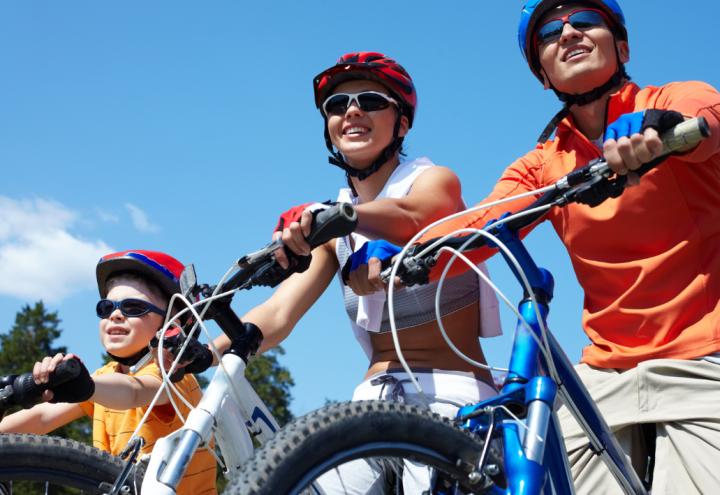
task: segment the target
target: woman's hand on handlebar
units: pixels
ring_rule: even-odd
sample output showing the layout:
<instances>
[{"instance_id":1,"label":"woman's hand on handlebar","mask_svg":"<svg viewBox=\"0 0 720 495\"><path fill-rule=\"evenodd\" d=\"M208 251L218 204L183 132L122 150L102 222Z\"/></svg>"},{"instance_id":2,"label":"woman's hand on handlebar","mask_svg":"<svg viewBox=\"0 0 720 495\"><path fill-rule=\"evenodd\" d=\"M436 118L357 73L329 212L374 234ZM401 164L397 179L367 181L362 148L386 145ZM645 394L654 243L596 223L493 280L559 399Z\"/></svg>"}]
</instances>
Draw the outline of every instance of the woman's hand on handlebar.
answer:
<instances>
[{"instance_id":1,"label":"woman's hand on handlebar","mask_svg":"<svg viewBox=\"0 0 720 495\"><path fill-rule=\"evenodd\" d=\"M282 240L283 246L278 248L274 253L276 260L283 269L287 269L289 265L289 260L284 248L289 249L298 256L309 256L311 251L311 246L307 243L306 238L310 233L313 219L311 210L307 209L310 203L291 209L282 214L275 231L273 235L273 241Z\"/></svg>"},{"instance_id":2,"label":"woman's hand on handlebar","mask_svg":"<svg viewBox=\"0 0 720 495\"><path fill-rule=\"evenodd\" d=\"M369 294L386 289L386 284L381 277L382 271L390 265L393 257L401 251L400 247L383 240L375 240L367 242L349 257L342 271L343 279L353 292L360 296Z\"/></svg>"},{"instance_id":3,"label":"woman's hand on handlebar","mask_svg":"<svg viewBox=\"0 0 720 495\"><path fill-rule=\"evenodd\" d=\"M312 248L306 239L311 233L315 214L321 211L329 209L337 203L329 201L321 203L306 203L294 207L281 214L273 236L273 241L282 240L284 247L288 249L297 256L310 256ZM276 261L283 269L287 269L290 265L290 261L287 254L283 248L279 248L274 252Z\"/></svg>"}]
</instances>

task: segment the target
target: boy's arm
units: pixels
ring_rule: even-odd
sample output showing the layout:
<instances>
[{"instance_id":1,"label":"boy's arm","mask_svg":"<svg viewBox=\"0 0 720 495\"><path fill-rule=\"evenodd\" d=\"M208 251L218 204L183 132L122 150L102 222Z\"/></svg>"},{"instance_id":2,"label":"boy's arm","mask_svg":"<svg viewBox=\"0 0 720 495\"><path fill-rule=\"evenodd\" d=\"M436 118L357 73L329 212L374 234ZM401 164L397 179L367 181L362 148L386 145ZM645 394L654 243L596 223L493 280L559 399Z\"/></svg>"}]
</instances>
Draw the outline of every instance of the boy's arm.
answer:
<instances>
[{"instance_id":1,"label":"boy's arm","mask_svg":"<svg viewBox=\"0 0 720 495\"><path fill-rule=\"evenodd\" d=\"M63 403L52 404L48 403L43 403L35 406L30 409L19 411L6 417L0 421L0 433L21 433L46 434L76 419L81 418L85 414L81 407L77 404Z\"/></svg>"},{"instance_id":2,"label":"boy's arm","mask_svg":"<svg viewBox=\"0 0 720 495\"><path fill-rule=\"evenodd\" d=\"M151 375L131 376L120 373L108 373L94 377L95 385L95 391L90 400L111 409L124 410L148 406L163 383L158 377ZM164 392L155 405L164 405L170 401Z\"/></svg>"}]
</instances>

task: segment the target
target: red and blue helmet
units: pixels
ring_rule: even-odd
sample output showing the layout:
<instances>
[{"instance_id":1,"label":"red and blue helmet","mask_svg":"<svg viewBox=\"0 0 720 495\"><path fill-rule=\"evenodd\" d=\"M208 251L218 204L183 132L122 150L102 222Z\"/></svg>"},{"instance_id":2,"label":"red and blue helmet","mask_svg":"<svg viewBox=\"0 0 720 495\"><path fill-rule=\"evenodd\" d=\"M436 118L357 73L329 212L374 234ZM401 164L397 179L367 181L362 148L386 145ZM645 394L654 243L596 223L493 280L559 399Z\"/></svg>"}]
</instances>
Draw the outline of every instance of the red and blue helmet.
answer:
<instances>
[{"instance_id":1,"label":"red and blue helmet","mask_svg":"<svg viewBox=\"0 0 720 495\"><path fill-rule=\"evenodd\" d=\"M96 275L100 296L104 298L107 294L107 282L112 276L127 272L135 273L157 285L169 299L174 293L180 292L179 278L185 267L181 262L169 255L160 252L144 250L127 250L106 255L101 258L96 267Z\"/></svg>"},{"instance_id":2,"label":"red and blue helmet","mask_svg":"<svg viewBox=\"0 0 720 495\"><path fill-rule=\"evenodd\" d=\"M610 23L609 27L618 38L624 41L628 40L624 14L616 0L581 0L577 1L569 0L529 0L522 9L518 31L518 40L520 49L535 76L542 81L537 50L533 38L538 21L549 11L561 5L576 4L586 5L603 11Z\"/></svg>"},{"instance_id":3,"label":"red and blue helmet","mask_svg":"<svg viewBox=\"0 0 720 495\"><path fill-rule=\"evenodd\" d=\"M385 86L400 104L400 110L408 119L411 128L417 104L417 95L412 79L406 70L394 60L378 52L353 52L341 56L336 63L316 76L313 80L314 95L316 107L320 108L323 102L335 87L345 81L362 79L373 80Z\"/></svg>"}]
</instances>

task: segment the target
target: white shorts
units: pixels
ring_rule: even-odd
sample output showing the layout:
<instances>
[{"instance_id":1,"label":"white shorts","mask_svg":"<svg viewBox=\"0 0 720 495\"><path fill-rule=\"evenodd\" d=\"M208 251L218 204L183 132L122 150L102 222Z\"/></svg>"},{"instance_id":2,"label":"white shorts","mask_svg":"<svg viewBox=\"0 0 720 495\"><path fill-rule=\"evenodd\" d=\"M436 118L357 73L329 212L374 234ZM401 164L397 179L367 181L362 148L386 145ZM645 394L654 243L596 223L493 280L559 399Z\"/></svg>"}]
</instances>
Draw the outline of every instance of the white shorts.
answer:
<instances>
[{"instance_id":1,"label":"white shorts","mask_svg":"<svg viewBox=\"0 0 720 495\"><path fill-rule=\"evenodd\" d=\"M451 419L455 417L458 409L463 406L495 396L497 392L493 385L477 379L472 373L441 370L415 370L415 376L423 390L424 398L417 391L406 372L392 370L374 375L363 382L356 388L352 400L356 401L377 399L399 401L415 405L426 405L434 412ZM387 466L375 460L359 459L342 465L320 477L318 482L324 494L350 494L363 495L384 493ZM429 487L431 473L428 467L406 460L402 467L402 480L404 494L421 494Z\"/></svg>"}]
</instances>

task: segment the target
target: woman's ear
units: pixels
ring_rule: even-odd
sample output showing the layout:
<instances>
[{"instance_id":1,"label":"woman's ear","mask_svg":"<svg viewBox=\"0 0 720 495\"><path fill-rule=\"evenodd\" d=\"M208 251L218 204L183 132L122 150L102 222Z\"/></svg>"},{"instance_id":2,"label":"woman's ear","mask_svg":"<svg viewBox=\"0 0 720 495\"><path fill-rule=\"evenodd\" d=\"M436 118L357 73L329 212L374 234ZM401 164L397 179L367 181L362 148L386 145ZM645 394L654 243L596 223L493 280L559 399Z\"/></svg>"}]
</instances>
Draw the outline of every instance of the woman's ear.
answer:
<instances>
[{"instance_id":1,"label":"woman's ear","mask_svg":"<svg viewBox=\"0 0 720 495\"><path fill-rule=\"evenodd\" d=\"M400 126L398 134L399 137L404 137L406 136L408 132L410 127L409 124L409 120L406 115L401 115L400 118Z\"/></svg>"}]
</instances>

